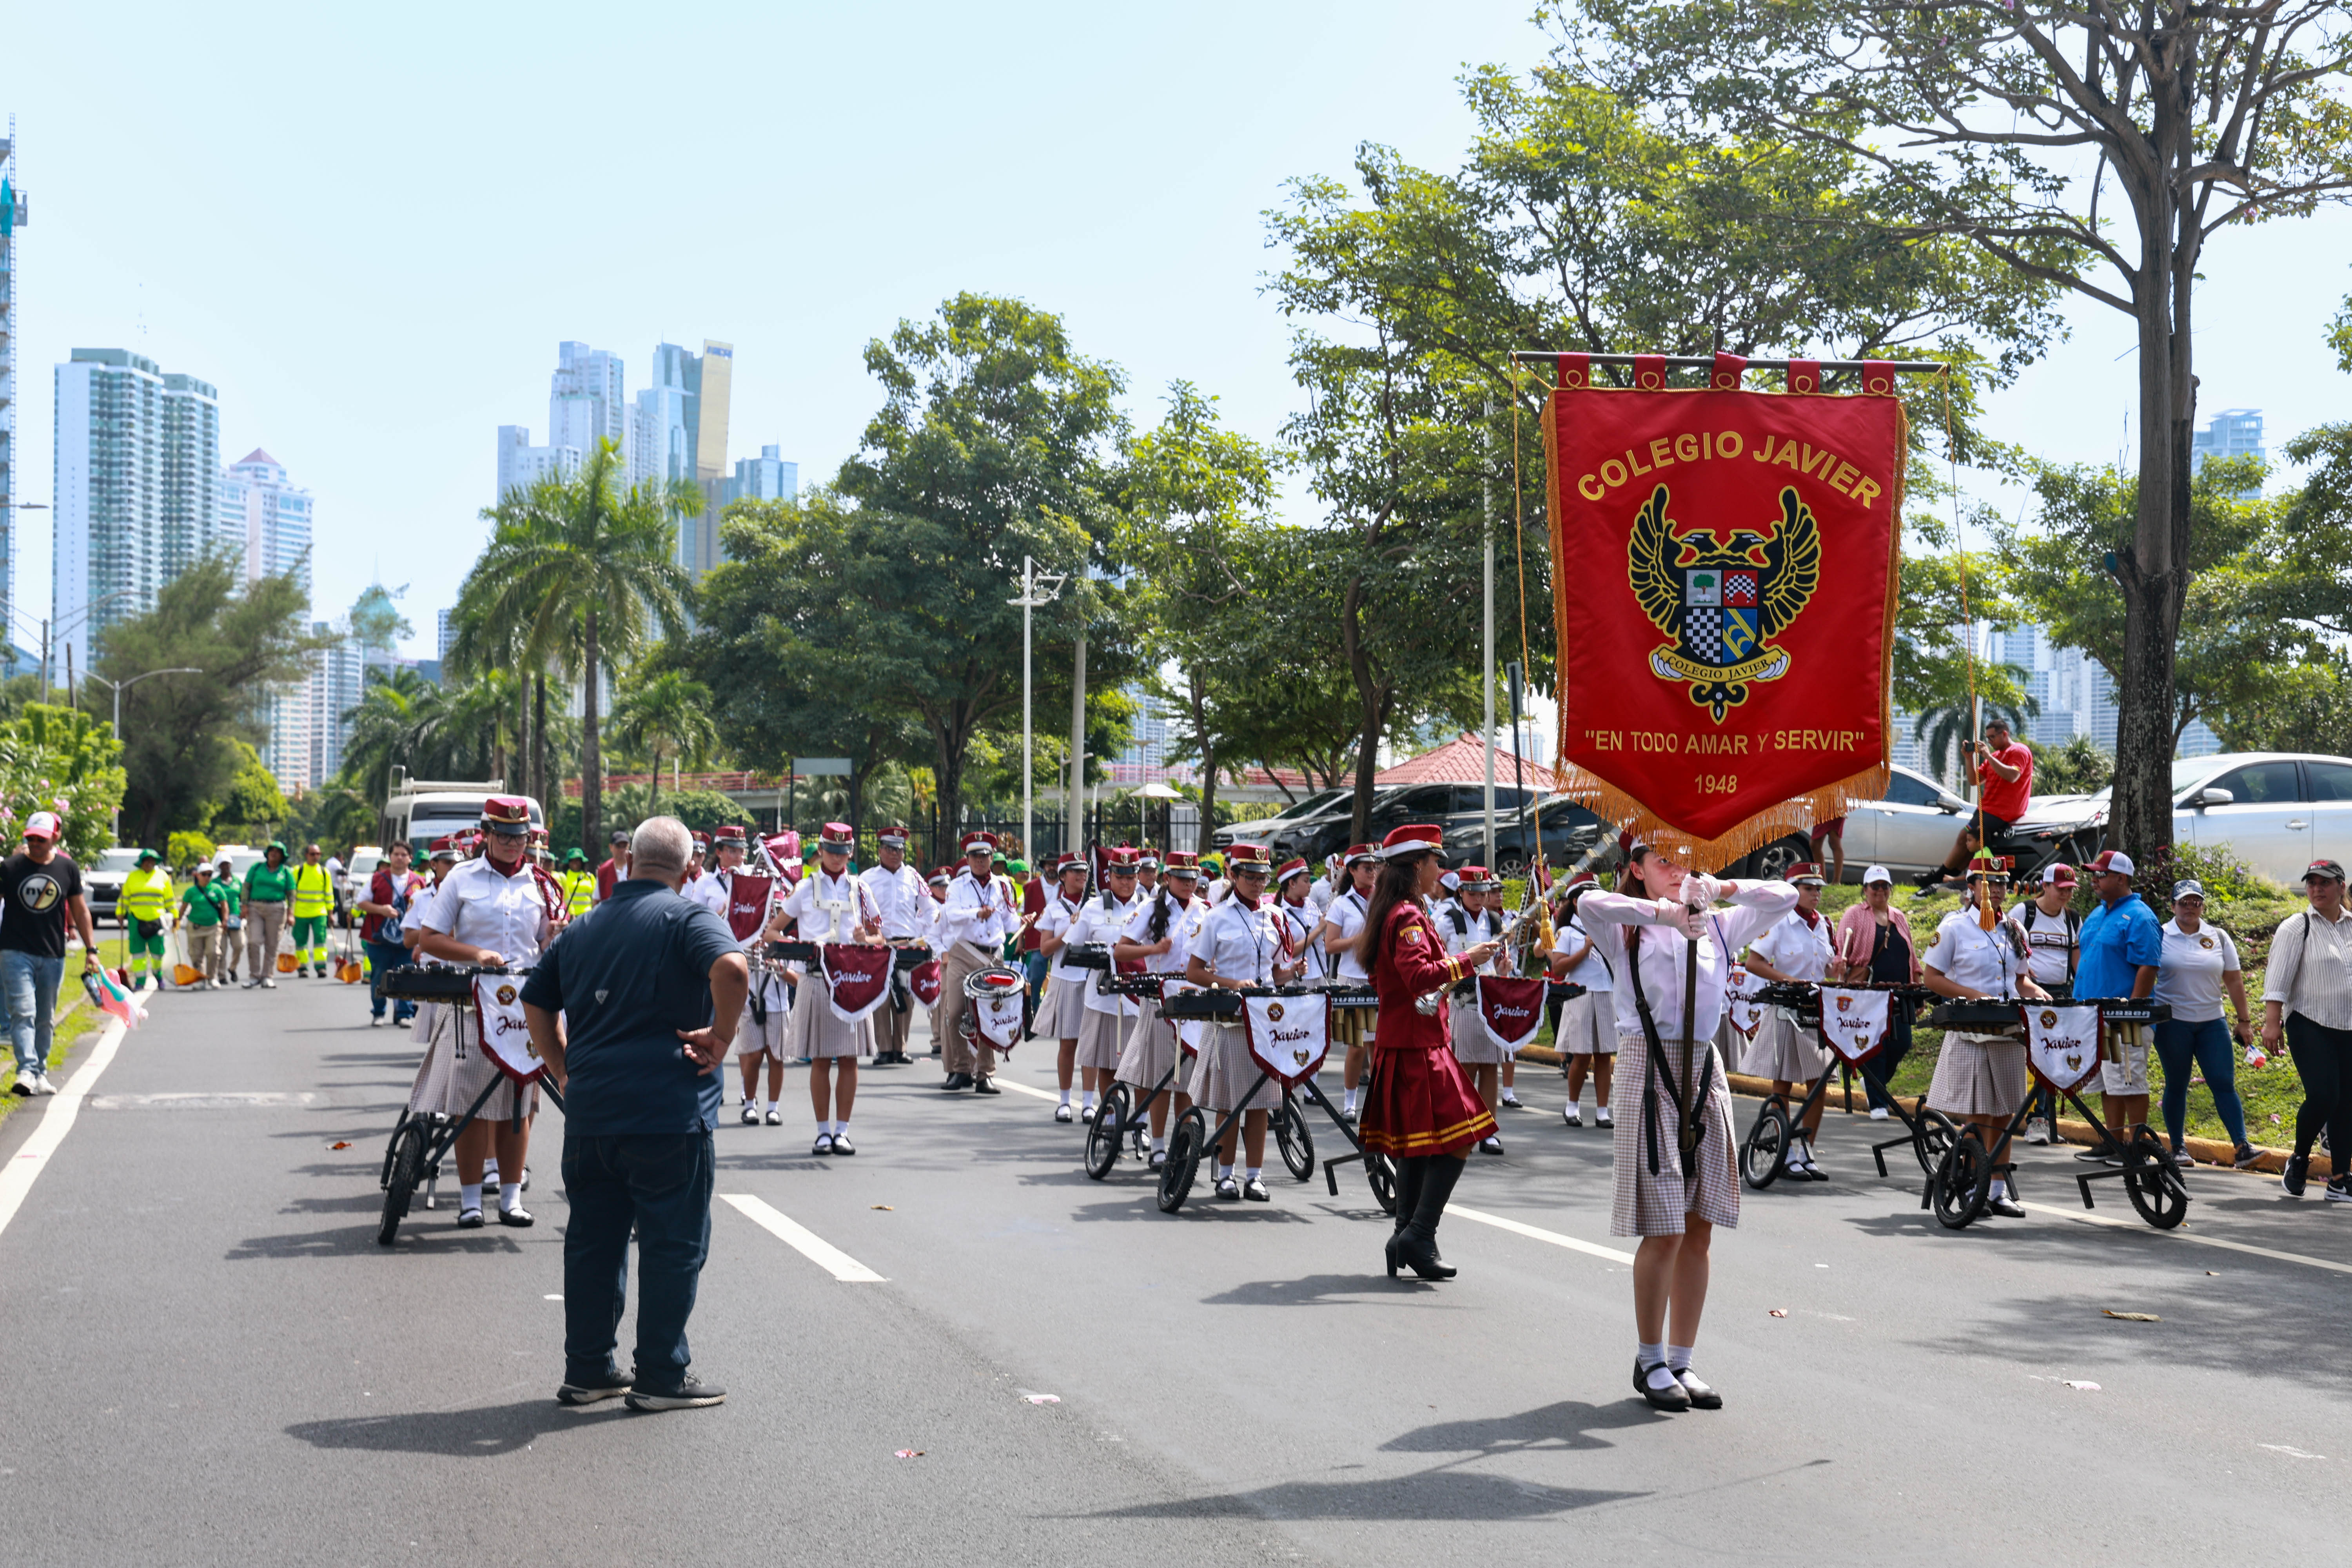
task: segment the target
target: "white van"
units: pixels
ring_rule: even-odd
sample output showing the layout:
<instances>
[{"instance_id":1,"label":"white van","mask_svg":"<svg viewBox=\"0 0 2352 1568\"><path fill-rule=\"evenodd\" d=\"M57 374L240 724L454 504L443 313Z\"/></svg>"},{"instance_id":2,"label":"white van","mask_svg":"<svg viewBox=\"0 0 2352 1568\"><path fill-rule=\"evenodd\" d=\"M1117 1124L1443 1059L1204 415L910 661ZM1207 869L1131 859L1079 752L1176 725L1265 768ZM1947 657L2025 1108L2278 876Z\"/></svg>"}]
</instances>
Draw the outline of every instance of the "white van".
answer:
<instances>
[{"instance_id":1,"label":"white van","mask_svg":"<svg viewBox=\"0 0 2352 1568\"><path fill-rule=\"evenodd\" d=\"M409 780L396 771L393 791L382 813L382 845L408 842L416 860L423 861L433 839L478 827L483 805L490 796L507 793L501 781L467 782ZM539 802L529 801L531 826L536 828L546 826Z\"/></svg>"}]
</instances>

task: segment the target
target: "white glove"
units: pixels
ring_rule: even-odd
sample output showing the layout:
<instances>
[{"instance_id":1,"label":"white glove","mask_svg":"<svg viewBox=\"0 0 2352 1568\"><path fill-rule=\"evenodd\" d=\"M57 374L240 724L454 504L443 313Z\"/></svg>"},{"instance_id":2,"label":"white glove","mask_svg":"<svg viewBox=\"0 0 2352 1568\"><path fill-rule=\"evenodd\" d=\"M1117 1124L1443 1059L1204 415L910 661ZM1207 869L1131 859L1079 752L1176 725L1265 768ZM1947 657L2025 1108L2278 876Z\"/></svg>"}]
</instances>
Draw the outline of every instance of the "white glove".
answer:
<instances>
[{"instance_id":1,"label":"white glove","mask_svg":"<svg viewBox=\"0 0 2352 1568\"><path fill-rule=\"evenodd\" d=\"M1725 896L1725 885L1709 876L1694 872L1685 876L1680 890L1682 902L1690 910L1706 910Z\"/></svg>"}]
</instances>

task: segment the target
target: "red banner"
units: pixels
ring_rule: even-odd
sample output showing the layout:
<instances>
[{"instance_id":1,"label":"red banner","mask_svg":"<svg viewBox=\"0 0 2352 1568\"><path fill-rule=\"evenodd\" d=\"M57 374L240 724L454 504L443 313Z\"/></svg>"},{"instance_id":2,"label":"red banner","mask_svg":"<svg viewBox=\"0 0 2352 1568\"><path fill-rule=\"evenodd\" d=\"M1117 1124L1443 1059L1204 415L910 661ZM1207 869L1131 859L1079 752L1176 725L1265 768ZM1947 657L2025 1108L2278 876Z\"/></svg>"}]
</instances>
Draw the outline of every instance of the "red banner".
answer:
<instances>
[{"instance_id":1,"label":"red banner","mask_svg":"<svg viewBox=\"0 0 2352 1568\"><path fill-rule=\"evenodd\" d=\"M750 941L763 929L768 916L773 879L738 869L730 873L730 898L727 918L731 930L739 941Z\"/></svg>"},{"instance_id":2,"label":"red banner","mask_svg":"<svg viewBox=\"0 0 2352 1568\"><path fill-rule=\"evenodd\" d=\"M1564 365L1546 417L1558 638L1564 666L1559 746L1571 792L1586 795L1600 815L1667 845L1707 869L1884 791L1906 418L1883 369L1858 396L1691 389L1618 390L1590 386L1582 364Z\"/></svg>"},{"instance_id":3,"label":"red banner","mask_svg":"<svg viewBox=\"0 0 2352 1568\"><path fill-rule=\"evenodd\" d=\"M908 973L908 986L915 999L927 1008L936 1006L941 994L942 982L942 967L940 960L933 958L919 965Z\"/></svg>"},{"instance_id":4,"label":"red banner","mask_svg":"<svg viewBox=\"0 0 2352 1568\"><path fill-rule=\"evenodd\" d=\"M896 951L882 944L853 943L826 943L820 948L820 963L834 1014L844 1022L857 1024L873 1013L887 997Z\"/></svg>"}]
</instances>

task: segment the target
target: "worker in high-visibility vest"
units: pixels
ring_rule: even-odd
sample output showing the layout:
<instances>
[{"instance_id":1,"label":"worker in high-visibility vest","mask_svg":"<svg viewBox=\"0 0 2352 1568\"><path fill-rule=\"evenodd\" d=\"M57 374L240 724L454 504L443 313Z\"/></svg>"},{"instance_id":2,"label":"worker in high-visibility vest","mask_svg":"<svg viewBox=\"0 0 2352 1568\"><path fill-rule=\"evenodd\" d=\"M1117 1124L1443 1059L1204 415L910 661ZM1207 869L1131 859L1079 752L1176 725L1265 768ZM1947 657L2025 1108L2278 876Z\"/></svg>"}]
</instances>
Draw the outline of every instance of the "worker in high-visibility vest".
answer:
<instances>
[{"instance_id":1,"label":"worker in high-visibility vest","mask_svg":"<svg viewBox=\"0 0 2352 1568\"><path fill-rule=\"evenodd\" d=\"M117 904L126 929L126 967L131 986L142 989L151 973L158 989L168 984L168 969L164 962L166 916L174 900L171 875L160 868L160 856L153 849L142 849L134 869L126 876Z\"/></svg>"},{"instance_id":2,"label":"worker in high-visibility vest","mask_svg":"<svg viewBox=\"0 0 2352 1568\"><path fill-rule=\"evenodd\" d=\"M586 855L582 848L575 847L566 853L564 871L559 879L568 916L575 919L586 913L594 904L598 880L588 866Z\"/></svg>"},{"instance_id":3,"label":"worker in high-visibility vest","mask_svg":"<svg viewBox=\"0 0 2352 1568\"><path fill-rule=\"evenodd\" d=\"M322 862L320 847L315 843L305 845L301 862L294 868L291 907L297 976L310 974L313 965L318 978L328 977L328 921L334 904L333 877Z\"/></svg>"}]
</instances>

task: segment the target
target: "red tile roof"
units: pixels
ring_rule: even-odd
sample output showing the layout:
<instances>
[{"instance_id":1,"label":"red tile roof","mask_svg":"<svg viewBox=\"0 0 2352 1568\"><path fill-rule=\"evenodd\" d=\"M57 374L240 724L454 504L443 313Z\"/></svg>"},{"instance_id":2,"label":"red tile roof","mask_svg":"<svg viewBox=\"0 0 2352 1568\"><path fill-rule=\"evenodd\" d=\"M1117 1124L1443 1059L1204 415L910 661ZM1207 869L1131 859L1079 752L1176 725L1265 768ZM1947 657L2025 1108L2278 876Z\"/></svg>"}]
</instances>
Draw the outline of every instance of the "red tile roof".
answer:
<instances>
[{"instance_id":1,"label":"red tile roof","mask_svg":"<svg viewBox=\"0 0 2352 1568\"><path fill-rule=\"evenodd\" d=\"M1433 783L1484 784L1486 753L1491 751L1495 760L1495 775L1497 785L1508 787L1521 776L1528 785L1548 792L1555 786L1550 770L1530 759L1515 760L1513 754L1497 747L1484 746L1475 736L1464 732L1454 740L1377 773L1374 784L1381 787Z\"/></svg>"}]
</instances>

